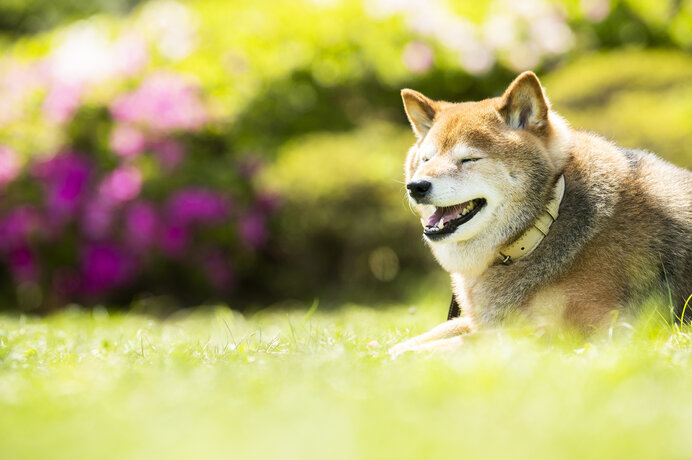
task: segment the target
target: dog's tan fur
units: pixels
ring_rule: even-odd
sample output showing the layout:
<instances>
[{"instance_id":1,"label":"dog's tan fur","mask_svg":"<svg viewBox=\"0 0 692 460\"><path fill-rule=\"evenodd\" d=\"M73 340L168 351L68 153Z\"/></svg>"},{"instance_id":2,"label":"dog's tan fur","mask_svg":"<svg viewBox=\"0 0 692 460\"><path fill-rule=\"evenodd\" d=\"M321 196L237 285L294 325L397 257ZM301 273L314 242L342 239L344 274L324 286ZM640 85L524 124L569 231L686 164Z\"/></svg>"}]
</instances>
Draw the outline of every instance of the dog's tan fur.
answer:
<instances>
[{"instance_id":1,"label":"dog's tan fur","mask_svg":"<svg viewBox=\"0 0 692 460\"><path fill-rule=\"evenodd\" d=\"M440 242L425 238L437 260L451 275L454 294L464 313L462 317L443 324L424 335L400 344L391 351L396 354L411 349L447 348L460 343L459 334L499 325L507 318L520 315L540 324L567 325L587 333L609 322L613 310L636 313L638 305L651 296L671 297L679 315L686 299L692 292L692 174L645 152L623 149L597 135L573 130L551 108L537 77L529 71L516 78L501 97L476 102L456 103L433 101L413 90L402 90L405 109L418 140L409 151L405 166L406 182L426 180L433 185L423 201L412 203L424 223L437 206L449 206L476 198L487 198L487 205L472 219ZM546 207L559 176L564 175L566 186L559 216L540 245L531 253L509 265L498 263L498 251L518 238Z\"/></svg>"}]
</instances>

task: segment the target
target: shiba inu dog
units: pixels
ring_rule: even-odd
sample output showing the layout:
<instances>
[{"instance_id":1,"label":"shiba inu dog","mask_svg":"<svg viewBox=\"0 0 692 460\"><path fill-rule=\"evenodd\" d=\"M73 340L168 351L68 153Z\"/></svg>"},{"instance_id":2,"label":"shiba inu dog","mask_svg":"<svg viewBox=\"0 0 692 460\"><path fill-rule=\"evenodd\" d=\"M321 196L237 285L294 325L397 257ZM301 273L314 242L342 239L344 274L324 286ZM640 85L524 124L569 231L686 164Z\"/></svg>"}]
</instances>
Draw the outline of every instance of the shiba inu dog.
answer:
<instances>
[{"instance_id":1,"label":"shiba inu dog","mask_svg":"<svg viewBox=\"0 0 692 460\"><path fill-rule=\"evenodd\" d=\"M477 102L453 103L432 100L414 90L402 90L403 105L418 141L409 150L404 169L409 197L421 219L423 238L442 267L450 273L454 298L463 312L427 333L397 345L389 351L394 355L409 350L452 348L460 345L464 334L499 325L516 315L538 324L570 326L587 333L609 322L612 310L635 313L644 301L657 296L672 302L679 317L692 291L692 173L664 161L650 153L622 148L597 135L572 129L552 108L536 75L526 71L513 81L502 96ZM692 318L692 304L683 315Z\"/></svg>"}]
</instances>

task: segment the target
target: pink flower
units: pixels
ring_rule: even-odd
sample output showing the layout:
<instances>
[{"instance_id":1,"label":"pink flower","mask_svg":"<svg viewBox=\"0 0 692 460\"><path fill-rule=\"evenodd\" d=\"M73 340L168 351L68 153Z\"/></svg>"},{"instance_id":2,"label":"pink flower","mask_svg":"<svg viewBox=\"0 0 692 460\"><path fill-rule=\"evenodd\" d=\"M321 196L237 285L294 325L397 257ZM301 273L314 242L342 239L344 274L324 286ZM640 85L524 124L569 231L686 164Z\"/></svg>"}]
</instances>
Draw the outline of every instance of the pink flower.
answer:
<instances>
[{"instance_id":1,"label":"pink flower","mask_svg":"<svg viewBox=\"0 0 692 460\"><path fill-rule=\"evenodd\" d=\"M142 132L134 127L126 124L116 124L111 133L109 139L110 148L119 155L125 157L135 156L143 151L146 146L146 139Z\"/></svg>"},{"instance_id":2,"label":"pink flower","mask_svg":"<svg viewBox=\"0 0 692 460\"><path fill-rule=\"evenodd\" d=\"M0 188L11 182L18 176L21 168L18 155L11 149L7 147L0 146Z\"/></svg>"},{"instance_id":3,"label":"pink flower","mask_svg":"<svg viewBox=\"0 0 692 460\"><path fill-rule=\"evenodd\" d=\"M121 286L130 279L134 272L135 265L133 258L113 243L103 242L90 245L84 250L82 261L82 275L84 282L84 290L86 294L97 294L105 292L117 287Z\"/></svg>"},{"instance_id":4,"label":"pink flower","mask_svg":"<svg viewBox=\"0 0 692 460\"><path fill-rule=\"evenodd\" d=\"M612 6L610 0L581 0L580 4L586 18L590 21L596 23L600 22L606 18L610 12Z\"/></svg>"},{"instance_id":5,"label":"pink flower","mask_svg":"<svg viewBox=\"0 0 692 460\"><path fill-rule=\"evenodd\" d=\"M15 58L4 57L0 64L2 71L0 74L0 90L13 97L21 98L41 87L45 82L45 64L41 61L25 62Z\"/></svg>"},{"instance_id":6,"label":"pink flower","mask_svg":"<svg viewBox=\"0 0 692 460\"><path fill-rule=\"evenodd\" d=\"M29 237L40 228L40 217L36 209L26 206L19 206L11 210L0 224L0 247L5 249L18 247L26 243Z\"/></svg>"},{"instance_id":7,"label":"pink flower","mask_svg":"<svg viewBox=\"0 0 692 460\"><path fill-rule=\"evenodd\" d=\"M73 84L63 84L59 83L51 86L44 100L42 109L45 116L56 123L64 123L70 120L74 115L79 107L82 91L79 85Z\"/></svg>"},{"instance_id":8,"label":"pink flower","mask_svg":"<svg viewBox=\"0 0 692 460\"><path fill-rule=\"evenodd\" d=\"M121 37L113 44L112 48L113 58L116 66L121 75L130 77L135 75L144 68L148 60L148 54L146 42L138 35L133 33L129 33Z\"/></svg>"},{"instance_id":9,"label":"pink flower","mask_svg":"<svg viewBox=\"0 0 692 460\"><path fill-rule=\"evenodd\" d=\"M85 235L93 239L102 239L110 233L115 211L114 203L110 200L101 197L86 203L82 217L82 229Z\"/></svg>"},{"instance_id":10,"label":"pink flower","mask_svg":"<svg viewBox=\"0 0 692 460\"><path fill-rule=\"evenodd\" d=\"M211 285L218 291L227 291L231 286L233 279L233 272L226 256L221 251L212 251L202 256L201 265Z\"/></svg>"},{"instance_id":11,"label":"pink flower","mask_svg":"<svg viewBox=\"0 0 692 460\"><path fill-rule=\"evenodd\" d=\"M266 241L268 234L266 226L266 221L264 216L261 212L254 210L245 215L240 221L240 228L241 236L244 242L253 249L256 249L262 246Z\"/></svg>"},{"instance_id":12,"label":"pink flower","mask_svg":"<svg viewBox=\"0 0 692 460\"><path fill-rule=\"evenodd\" d=\"M184 153L182 145L178 142L168 139L162 140L152 144L152 148L164 168L169 171L175 169L182 161L184 157Z\"/></svg>"},{"instance_id":13,"label":"pink flower","mask_svg":"<svg viewBox=\"0 0 692 460\"><path fill-rule=\"evenodd\" d=\"M137 168L130 166L122 166L110 173L102 182L99 187L99 192L101 196L116 203L128 201L136 197L140 193L142 182L142 178L141 174Z\"/></svg>"},{"instance_id":14,"label":"pink flower","mask_svg":"<svg viewBox=\"0 0 692 460\"><path fill-rule=\"evenodd\" d=\"M281 199L279 195L272 193L259 193L255 201L256 201L257 208L266 213L270 213L276 210L281 204Z\"/></svg>"},{"instance_id":15,"label":"pink flower","mask_svg":"<svg viewBox=\"0 0 692 460\"><path fill-rule=\"evenodd\" d=\"M257 156L248 155L239 161L238 165L238 170L241 176L246 179L249 179L253 177L262 169L263 165L262 159Z\"/></svg>"},{"instance_id":16,"label":"pink flower","mask_svg":"<svg viewBox=\"0 0 692 460\"><path fill-rule=\"evenodd\" d=\"M177 257L182 255L187 247L189 239L188 231L180 225L168 224L163 229L161 233L160 244L161 249L168 255L173 257Z\"/></svg>"},{"instance_id":17,"label":"pink flower","mask_svg":"<svg viewBox=\"0 0 692 460\"><path fill-rule=\"evenodd\" d=\"M434 55L432 49L427 44L420 42L411 42L405 47L402 58L404 64L407 69L414 73L422 73L428 70L432 67Z\"/></svg>"},{"instance_id":18,"label":"pink flower","mask_svg":"<svg viewBox=\"0 0 692 460\"><path fill-rule=\"evenodd\" d=\"M166 207L167 214L171 221L179 225L186 225L200 223L209 223L218 222L222 220L228 215L230 207L226 198L210 190L199 188L188 188L176 192L169 200Z\"/></svg>"},{"instance_id":19,"label":"pink flower","mask_svg":"<svg viewBox=\"0 0 692 460\"><path fill-rule=\"evenodd\" d=\"M144 80L138 89L115 100L111 108L112 114L117 121L138 124L153 130L164 132L179 130L193 131L201 128L207 119L206 111L200 98L198 89L187 83L181 76L173 74L156 74Z\"/></svg>"},{"instance_id":20,"label":"pink flower","mask_svg":"<svg viewBox=\"0 0 692 460\"><path fill-rule=\"evenodd\" d=\"M12 123L19 120L25 115L26 103L28 98L38 89L43 87L45 78L44 65L41 61L29 63L21 62L14 58L4 57L0 62L0 98L3 102L0 105L0 126Z\"/></svg>"},{"instance_id":21,"label":"pink flower","mask_svg":"<svg viewBox=\"0 0 692 460\"><path fill-rule=\"evenodd\" d=\"M18 281L32 281L38 279L38 269L34 255L27 245L23 245L16 248L12 249L8 255L8 259L11 272Z\"/></svg>"},{"instance_id":22,"label":"pink flower","mask_svg":"<svg viewBox=\"0 0 692 460\"><path fill-rule=\"evenodd\" d=\"M143 201L134 203L126 210L124 221L124 239L128 246L135 249L148 249L153 245L157 238L160 225L158 215L156 210L152 204Z\"/></svg>"},{"instance_id":23,"label":"pink flower","mask_svg":"<svg viewBox=\"0 0 692 460\"><path fill-rule=\"evenodd\" d=\"M48 212L54 216L62 216L74 213L81 202L89 180L90 168L85 158L78 154L71 152L61 152L50 159L36 165L33 171L36 176L44 181L47 191L47 200Z\"/></svg>"}]
</instances>

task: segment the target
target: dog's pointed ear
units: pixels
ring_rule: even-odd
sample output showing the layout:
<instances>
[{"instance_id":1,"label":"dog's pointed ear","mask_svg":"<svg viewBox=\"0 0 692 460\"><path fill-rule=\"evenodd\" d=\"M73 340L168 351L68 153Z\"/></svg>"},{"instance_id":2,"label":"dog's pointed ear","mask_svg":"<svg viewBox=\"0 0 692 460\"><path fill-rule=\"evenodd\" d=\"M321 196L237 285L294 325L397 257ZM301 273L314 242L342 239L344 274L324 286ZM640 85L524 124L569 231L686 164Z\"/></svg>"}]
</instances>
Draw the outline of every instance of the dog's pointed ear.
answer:
<instances>
[{"instance_id":1,"label":"dog's pointed ear","mask_svg":"<svg viewBox=\"0 0 692 460\"><path fill-rule=\"evenodd\" d=\"M501 98L501 103L498 109L500 113L510 127L517 129L540 130L547 125L548 113L550 109L550 104L544 93L543 89L538 78L533 72L527 71L519 75L509 86Z\"/></svg>"},{"instance_id":2,"label":"dog's pointed ear","mask_svg":"<svg viewBox=\"0 0 692 460\"><path fill-rule=\"evenodd\" d=\"M437 111L437 104L432 100L420 93L410 89L402 89L401 94L406 114L417 137L422 138L428 132L431 127Z\"/></svg>"}]
</instances>

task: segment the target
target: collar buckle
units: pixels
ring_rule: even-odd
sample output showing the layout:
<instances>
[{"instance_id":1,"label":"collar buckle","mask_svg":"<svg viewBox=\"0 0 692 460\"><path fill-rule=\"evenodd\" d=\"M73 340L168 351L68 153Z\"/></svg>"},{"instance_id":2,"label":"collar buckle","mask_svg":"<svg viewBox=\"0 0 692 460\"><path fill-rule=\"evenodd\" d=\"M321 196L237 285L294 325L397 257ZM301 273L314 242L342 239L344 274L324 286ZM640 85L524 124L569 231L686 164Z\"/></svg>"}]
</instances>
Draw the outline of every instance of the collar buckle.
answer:
<instances>
[{"instance_id":1,"label":"collar buckle","mask_svg":"<svg viewBox=\"0 0 692 460\"><path fill-rule=\"evenodd\" d=\"M511 244L503 248L498 254L498 258L502 264L508 265L519 259L531 253L542 241L548 234L549 229L557 219L561 202L564 196L565 188L565 182L564 175L560 175L554 188L553 193L553 197L547 204L542 214L538 216L531 226Z\"/></svg>"}]
</instances>

